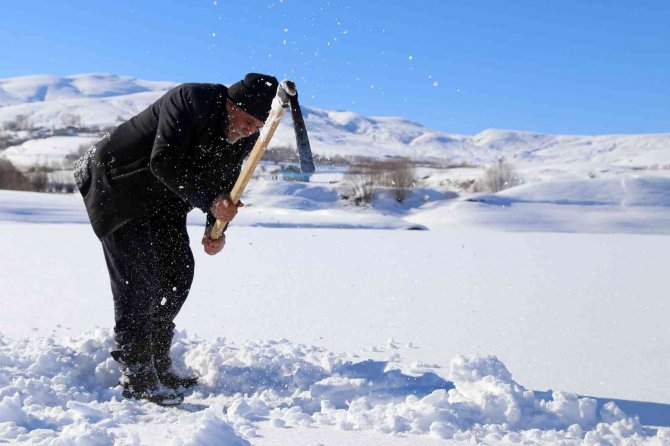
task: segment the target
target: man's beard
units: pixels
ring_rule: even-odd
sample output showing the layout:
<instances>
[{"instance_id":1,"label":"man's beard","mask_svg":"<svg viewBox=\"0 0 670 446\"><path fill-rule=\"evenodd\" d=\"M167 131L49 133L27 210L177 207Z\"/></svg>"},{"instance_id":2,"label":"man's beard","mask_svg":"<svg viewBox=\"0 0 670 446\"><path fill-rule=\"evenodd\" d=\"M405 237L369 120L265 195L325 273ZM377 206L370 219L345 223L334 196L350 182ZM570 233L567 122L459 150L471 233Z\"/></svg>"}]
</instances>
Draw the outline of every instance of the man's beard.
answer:
<instances>
[{"instance_id":1,"label":"man's beard","mask_svg":"<svg viewBox=\"0 0 670 446\"><path fill-rule=\"evenodd\" d=\"M244 135L237 131L228 131L226 135L226 141L230 144L234 144L240 140L241 139L245 137Z\"/></svg>"}]
</instances>

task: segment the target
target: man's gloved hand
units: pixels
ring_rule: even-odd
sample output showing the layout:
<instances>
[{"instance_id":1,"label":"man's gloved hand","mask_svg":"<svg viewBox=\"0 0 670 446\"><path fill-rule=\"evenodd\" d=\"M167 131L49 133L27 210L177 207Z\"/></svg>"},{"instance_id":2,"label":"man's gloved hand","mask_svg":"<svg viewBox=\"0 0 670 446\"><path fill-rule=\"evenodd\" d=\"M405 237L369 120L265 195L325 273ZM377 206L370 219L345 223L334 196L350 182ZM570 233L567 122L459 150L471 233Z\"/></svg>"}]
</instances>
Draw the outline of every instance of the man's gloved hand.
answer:
<instances>
[{"instance_id":1,"label":"man's gloved hand","mask_svg":"<svg viewBox=\"0 0 670 446\"><path fill-rule=\"evenodd\" d=\"M225 245L225 234L222 234L220 238L216 240L211 239L210 236L211 227L206 227L201 243L203 246L206 253L210 255L214 255L218 253L222 250Z\"/></svg>"},{"instance_id":2,"label":"man's gloved hand","mask_svg":"<svg viewBox=\"0 0 670 446\"><path fill-rule=\"evenodd\" d=\"M222 221L226 222L230 222L237 214L239 207L243 207L245 205L240 201L235 205L229 197L220 195L214 199L210 208L210 211L215 218Z\"/></svg>"}]
</instances>

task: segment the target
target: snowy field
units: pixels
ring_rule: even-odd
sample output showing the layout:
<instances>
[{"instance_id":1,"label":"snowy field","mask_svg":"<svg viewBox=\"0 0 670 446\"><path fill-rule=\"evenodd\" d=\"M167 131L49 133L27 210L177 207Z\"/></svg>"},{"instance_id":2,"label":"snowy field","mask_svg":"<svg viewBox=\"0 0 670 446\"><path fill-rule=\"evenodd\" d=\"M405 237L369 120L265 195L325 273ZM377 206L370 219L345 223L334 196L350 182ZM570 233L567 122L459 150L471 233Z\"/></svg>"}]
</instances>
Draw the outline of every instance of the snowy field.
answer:
<instances>
[{"instance_id":1,"label":"snowy field","mask_svg":"<svg viewBox=\"0 0 670 446\"><path fill-rule=\"evenodd\" d=\"M670 246L667 178L630 178L625 209L612 183L586 195L583 185L562 186L560 200L540 199L538 190L526 185L476 201L439 201L400 213L382 205L363 211L329 205L324 185L255 184L221 255L208 258L200 249L202 215L192 213L190 232L196 259L196 276L191 295L176 322L182 332L172 350L178 366L201 374L201 384L178 410L123 400L114 385L119 373L107 352L111 348L112 302L101 249L88 225L79 197L0 191L0 292L4 310L0 314L0 440L15 444L88 444L363 445L514 444L670 444L670 316L666 286ZM384 230L422 224L428 231ZM218 291L223 283L233 284L227 296Z\"/></svg>"}]
</instances>

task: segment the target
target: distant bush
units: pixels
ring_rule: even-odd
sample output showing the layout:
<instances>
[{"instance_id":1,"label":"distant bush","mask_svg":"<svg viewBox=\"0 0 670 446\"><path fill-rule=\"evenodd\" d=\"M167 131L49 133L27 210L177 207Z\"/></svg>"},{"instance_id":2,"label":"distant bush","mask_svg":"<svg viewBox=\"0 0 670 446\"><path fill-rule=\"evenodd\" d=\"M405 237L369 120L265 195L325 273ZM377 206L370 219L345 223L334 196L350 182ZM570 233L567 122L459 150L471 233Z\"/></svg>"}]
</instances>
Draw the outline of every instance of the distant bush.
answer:
<instances>
[{"instance_id":1,"label":"distant bush","mask_svg":"<svg viewBox=\"0 0 670 446\"><path fill-rule=\"evenodd\" d=\"M297 149L290 146L279 146L277 147L267 148L264 153L262 160L276 164L283 163L297 163L298 161Z\"/></svg>"},{"instance_id":2,"label":"distant bush","mask_svg":"<svg viewBox=\"0 0 670 446\"><path fill-rule=\"evenodd\" d=\"M68 169L63 169L61 168L48 173L48 177L47 192L66 193L72 193L76 191L72 170Z\"/></svg>"},{"instance_id":3,"label":"distant bush","mask_svg":"<svg viewBox=\"0 0 670 446\"><path fill-rule=\"evenodd\" d=\"M466 161L460 161L458 162L452 162L448 163L444 166L443 167L448 169L467 168L472 168L477 167L476 164Z\"/></svg>"},{"instance_id":4,"label":"distant bush","mask_svg":"<svg viewBox=\"0 0 670 446\"><path fill-rule=\"evenodd\" d=\"M497 192L514 186L520 184L520 181L515 169L512 165L501 158L492 166L487 169L483 177L476 181L473 186L473 192Z\"/></svg>"},{"instance_id":5,"label":"distant bush","mask_svg":"<svg viewBox=\"0 0 670 446\"><path fill-rule=\"evenodd\" d=\"M332 167L343 166L347 166L351 164L350 160L346 157L342 155L321 155L314 153L313 156L314 161L317 166L328 166Z\"/></svg>"},{"instance_id":6,"label":"distant bush","mask_svg":"<svg viewBox=\"0 0 670 446\"><path fill-rule=\"evenodd\" d=\"M440 186L444 186L460 191L473 191L475 187L477 180L472 178L458 179L449 179L449 178L439 182Z\"/></svg>"},{"instance_id":7,"label":"distant bush","mask_svg":"<svg viewBox=\"0 0 670 446\"><path fill-rule=\"evenodd\" d=\"M28 117L22 114L18 114L13 120L9 121L5 121L2 125L2 130L14 131L18 131L25 130L30 131L34 130L34 126L32 122Z\"/></svg>"},{"instance_id":8,"label":"distant bush","mask_svg":"<svg viewBox=\"0 0 670 446\"><path fill-rule=\"evenodd\" d=\"M0 189L27 191L33 190L33 187L29 179L24 175L8 160L4 159L0 159Z\"/></svg>"},{"instance_id":9,"label":"distant bush","mask_svg":"<svg viewBox=\"0 0 670 446\"><path fill-rule=\"evenodd\" d=\"M32 190L36 192L46 192L48 183L48 173L53 170L45 166L39 165L34 165L28 170L26 174L32 186Z\"/></svg>"},{"instance_id":10,"label":"distant bush","mask_svg":"<svg viewBox=\"0 0 670 446\"><path fill-rule=\"evenodd\" d=\"M388 160L365 159L350 166L343 179L350 191L356 205L367 204L372 201L376 189L380 187L390 188L393 192L395 199L399 202L403 202L407 196L408 190L415 185L415 173L410 161L404 158L397 158Z\"/></svg>"},{"instance_id":11,"label":"distant bush","mask_svg":"<svg viewBox=\"0 0 670 446\"><path fill-rule=\"evenodd\" d=\"M80 115L75 113L65 113L61 115L61 121L64 127L72 127L78 129L82 127L82 119Z\"/></svg>"},{"instance_id":12,"label":"distant bush","mask_svg":"<svg viewBox=\"0 0 670 446\"><path fill-rule=\"evenodd\" d=\"M367 204L371 202L374 195L375 186L378 182L378 173L371 170L359 170L350 168L348 172L345 174L343 179L345 183L351 191L351 195L356 205Z\"/></svg>"},{"instance_id":13,"label":"distant bush","mask_svg":"<svg viewBox=\"0 0 670 446\"><path fill-rule=\"evenodd\" d=\"M389 187L393 191L394 197L397 201L402 203L406 198L409 191L415 184L416 178L415 171L408 158L399 158L384 162L381 166L385 173L382 178L384 186Z\"/></svg>"},{"instance_id":14,"label":"distant bush","mask_svg":"<svg viewBox=\"0 0 670 446\"><path fill-rule=\"evenodd\" d=\"M670 170L670 164L660 165L662 164L654 164L650 166L648 166L648 170Z\"/></svg>"}]
</instances>

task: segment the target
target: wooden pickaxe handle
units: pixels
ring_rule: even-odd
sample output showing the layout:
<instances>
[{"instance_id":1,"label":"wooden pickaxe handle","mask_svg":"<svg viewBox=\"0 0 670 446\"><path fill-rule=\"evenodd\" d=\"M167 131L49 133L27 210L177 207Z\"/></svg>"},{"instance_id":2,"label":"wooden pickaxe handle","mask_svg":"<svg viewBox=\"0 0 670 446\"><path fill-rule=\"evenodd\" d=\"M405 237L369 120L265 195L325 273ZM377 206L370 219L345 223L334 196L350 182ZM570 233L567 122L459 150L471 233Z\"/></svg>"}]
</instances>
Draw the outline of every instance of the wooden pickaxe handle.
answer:
<instances>
[{"instance_id":1,"label":"wooden pickaxe handle","mask_svg":"<svg viewBox=\"0 0 670 446\"><path fill-rule=\"evenodd\" d=\"M239 202L242 194L251 178L280 122L283 115L288 104L285 88L285 80L278 87L277 94L272 103L272 107L269 116L260 132L260 134L244 165L240 174L230 193L230 199L236 206ZM210 238L216 240L220 238L227 226L227 222L217 219L210 233Z\"/></svg>"}]
</instances>

